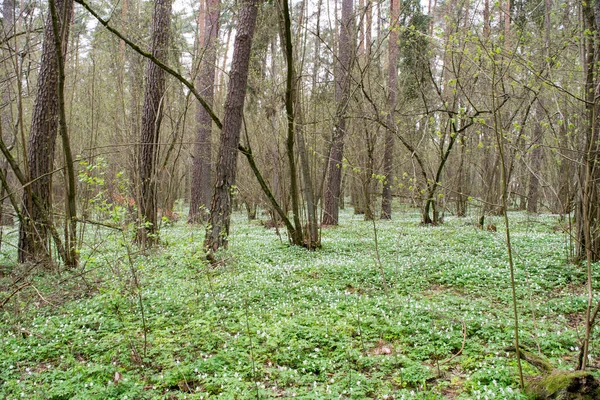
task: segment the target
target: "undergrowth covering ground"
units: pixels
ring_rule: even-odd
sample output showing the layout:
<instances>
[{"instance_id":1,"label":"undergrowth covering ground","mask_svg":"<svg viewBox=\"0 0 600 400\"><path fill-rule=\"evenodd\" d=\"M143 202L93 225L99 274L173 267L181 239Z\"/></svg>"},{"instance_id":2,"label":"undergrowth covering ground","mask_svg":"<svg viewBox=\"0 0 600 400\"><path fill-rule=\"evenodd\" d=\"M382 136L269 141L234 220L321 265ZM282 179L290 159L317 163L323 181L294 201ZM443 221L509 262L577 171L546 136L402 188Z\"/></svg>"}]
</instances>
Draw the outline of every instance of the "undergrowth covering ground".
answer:
<instances>
[{"instance_id":1,"label":"undergrowth covering ground","mask_svg":"<svg viewBox=\"0 0 600 400\"><path fill-rule=\"evenodd\" d=\"M503 228L497 218L498 233L476 229L473 218L447 218L443 226L423 227L415 211L397 212L392 222L376 222L379 256L375 251L374 226L348 211L343 212L340 226L323 230L323 249L313 252L287 246L273 231L236 214L228 252L222 253L223 262L215 268L207 267L201 249L203 230L180 223L162 228L162 248L146 255L137 254L127 237L117 231L88 229L81 270L70 272L37 271L28 281L13 282L25 267L5 265L0 276L0 302L23 284L23 288L0 309L0 398L55 399L244 399L287 398L310 399L520 399L514 357L503 350L513 342L510 287ZM567 370L575 365L586 302L584 268L568 263L566 234L555 231L557 216L510 215L515 253L522 343L544 354L556 365ZM3 243L4 264L15 258L14 249ZM591 367L600 367L596 345L591 354ZM538 374L533 368L524 363L526 375Z\"/></svg>"}]
</instances>

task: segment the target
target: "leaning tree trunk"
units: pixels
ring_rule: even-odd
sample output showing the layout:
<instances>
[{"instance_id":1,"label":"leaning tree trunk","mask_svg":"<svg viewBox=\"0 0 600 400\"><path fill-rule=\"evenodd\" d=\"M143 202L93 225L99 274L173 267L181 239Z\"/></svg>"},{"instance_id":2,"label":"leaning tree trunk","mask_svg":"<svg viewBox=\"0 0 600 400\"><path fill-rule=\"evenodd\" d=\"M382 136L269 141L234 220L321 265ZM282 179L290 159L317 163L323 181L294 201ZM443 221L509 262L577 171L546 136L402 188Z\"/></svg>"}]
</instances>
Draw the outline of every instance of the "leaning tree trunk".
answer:
<instances>
[{"instance_id":1,"label":"leaning tree trunk","mask_svg":"<svg viewBox=\"0 0 600 400\"><path fill-rule=\"evenodd\" d=\"M324 205L324 213L322 221L322 225L337 225L339 218L339 208L341 187L342 169L342 162L346 129L346 113L349 100L349 89L351 63L352 45L354 26L352 14L353 12L353 0L343 0L342 5L342 17L340 29L338 59L339 59L336 80L336 100L337 104L336 117L336 125L334 129L331 148L329 155L327 170L327 178L325 190Z\"/></svg>"},{"instance_id":2,"label":"leaning tree trunk","mask_svg":"<svg viewBox=\"0 0 600 400\"><path fill-rule=\"evenodd\" d=\"M28 142L28 150L26 170L27 177L31 184L25 188L23 196L22 212L24 220L20 227L18 256L19 262L36 261L50 263L49 240L49 226L42 221L52 224L51 216L52 200L51 196L52 174L56 139L58 131L58 116L59 112L58 95L58 85L59 75L57 54L53 31L52 16L48 15L46 21L42 52L41 66L38 78L37 94L33 110L31 130ZM58 24L58 31L65 33L61 41L63 58L66 54L69 28L73 11L73 0L56 0L55 5L59 19ZM35 196L39 201L34 201Z\"/></svg>"},{"instance_id":3,"label":"leaning tree trunk","mask_svg":"<svg viewBox=\"0 0 600 400\"><path fill-rule=\"evenodd\" d=\"M237 155L243 116L243 110L247 86L247 82L251 50L258 9L256 0L246 0L242 3L235 41L228 91L224 109L224 114L215 184L211 205L211 211L204 246L211 253L227 245L227 237L229 232L232 209L231 192L235 182L237 166Z\"/></svg>"},{"instance_id":4,"label":"leaning tree trunk","mask_svg":"<svg viewBox=\"0 0 600 400\"><path fill-rule=\"evenodd\" d=\"M399 33L397 26L400 10L400 0L391 0L390 8L391 12L390 30L388 46L389 48L388 73L388 89L389 93L388 102L388 125L385 136L384 165L384 176L382 196L382 204L381 219L391 219L392 186L393 182L393 163L394 149L396 130L396 123L394 115L397 101L397 75L399 51L398 43L399 37Z\"/></svg>"},{"instance_id":5,"label":"leaning tree trunk","mask_svg":"<svg viewBox=\"0 0 600 400\"><path fill-rule=\"evenodd\" d=\"M158 155L159 132L162 118L162 112L165 89L165 72L149 59L147 66L147 70L145 82L144 105L143 106L138 167L140 188L139 199L139 213L142 225L138 231L137 241L143 247L152 246L157 240L157 219L156 166ZM157 0L154 4L151 53L154 57L163 62L167 60L171 10L171 0Z\"/></svg>"},{"instance_id":6,"label":"leaning tree trunk","mask_svg":"<svg viewBox=\"0 0 600 400\"><path fill-rule=\"evenodd\" d=\"M211 142L212 120L205 108L198 105L196 116L197 126L197 133L195 147L195 153L192 170L192 181L190 206L188 222L197 223L207 220L212 192L211 167ZM206 10L204 14L204 30L201 34L203 38L199 47L203 53L200 64L200 70L197 80L198 89L208 104L212 107L214 98L214 86L217 56L217 44L219 29L219 22L220 4L219 0L208 0Z\"/></svg>"}]
</instances>

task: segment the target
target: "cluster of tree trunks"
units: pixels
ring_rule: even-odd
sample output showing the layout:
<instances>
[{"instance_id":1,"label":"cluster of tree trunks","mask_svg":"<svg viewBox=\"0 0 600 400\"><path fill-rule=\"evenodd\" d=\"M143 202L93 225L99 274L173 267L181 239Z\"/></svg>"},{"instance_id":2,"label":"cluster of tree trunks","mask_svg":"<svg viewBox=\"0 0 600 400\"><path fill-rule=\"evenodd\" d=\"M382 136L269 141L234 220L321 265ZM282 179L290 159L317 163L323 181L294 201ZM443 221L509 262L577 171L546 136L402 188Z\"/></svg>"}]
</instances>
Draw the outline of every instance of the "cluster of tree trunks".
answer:
<instances>
[{"instance_id":1,"label":"cluster of tree trunks","mask_svg":"<svg viewBox=\"0 0 600 400\"><path fill-rule=\"evenodd\" d=\"M441 224L443 211L454 200L456 215L466 216L470 195L479 196L481 216L505 210L499 204L500 160L490 127L491 116L499 116L500 129L506 133L500 146L507 151L506 180L516 207L535 214L542 203L562 213L575 212L578 258L592 261L600 259L600 206L598 155L598 41L598 4L581 5L587 34L581 62L586 75L584 107L588 115L578 140L573 140L565 122L553 123L544 89L528 85L522 90L510 84L510 56L520 44L513 26L520 12L506 1L496 6L483 3L482 41L478 45L496 53L478 65L464 62L473 44L454 40L470 29L468 12L455 0L444 4L449 20L439 23L444 33L439 58L432 61L427 41L415 31L433 29L414 4L401 9L399 1L390 1L390 24L385 31L378 16L377 41L372 41L372 3L362 0L356 10L351 0L341 1L341 20L331 26L334 44L330 62L333 72L331 130L309 145L309 132L303 94L304 58L296 47L297 38L305 34L306 3L298 10L298 33L294 33L294 20L287 1L277 2L279 29L266 45L271 47L271 74L285 76L285 96L273 89L272 102L285 105L270 104L265 111L273 131L268 156L273 162L270 183L262 177L263 160L255 157L249 142L253 132L242 138L245 100L252 60L252 43L260 4L252 0L240 3L222 124L215 112L215 82L224 83L222 76L217 77L220 6L219 0L205 0L199 13L198 60L194 85L169 66L168 54L172 0L154 1L148 53L95 14L85 0L77 0L119 39L121 69L129 63L131 76L136 74L134 57L126 61L125 44L147 59L142 102L137 90L141 77L131 78L129 95L120 87L122 100L129 96L131 128L139 137L131 191L138 209L137 241L145 248L158 242L160 186L170 192L169 172L159 164L163 108L167 99L166 73L184 84L198 101L191 173L189 223L207 223L205 247L211 253L227 245L238 171L237 152L244 154L263 194L247 194L249 208L254 214L258 203L266 200L275 224L285 224L290 243L313 249L320 246L318 206L322 205L322 225L337 225L345 190L349 188L356 210L370 220L375 213L373 194L381 189L381 219L391 219L393 195L406 195L421 208L423 224ZM52 240L65 265L77 265L77 218L74 165L65 115L65 62L74 0L50 0L44 31L35 102L32 108L31 128L24 157L14 158L15 122L10 107L4 107L1 118L3 160L0 164L1 195L0 224L14 214L20 219L19 260L51 263ZM577 180L560 177L553 205L544 178L540 173L554 157L546 150L548 125L555 124L559 145L574 153L563 168ZM500 100L490 109L488 100L476 98L478 85L487 79L480 71L491 67L503 70ZM64 234L61 238L55 225L57 204L53 204L52 175L58 172L64 175ZM318 19L310 97L318 103L321 43L324 39ZM540 53L548 59L551 44L552 2L547 0L538 23L547 48ZM13 33L15 1L3 2L5 38ZM221 129L215 176L211 172L212 127ZM370 82L369 69L388 75L382 97ZM398 160L403 151L412 168L410 182L399 173ZM498 10L504 12L498 41L492 34L491 15ZM553 63L540 62L539 82L546 80ZM175 194L164 195L165 215L171 215ZM484 163L473 168L470 154L476 146ZM370 61L372 50L379 57L387 51L387 65ZM55 161L57 135L61 135L62 164ZM423 108L420 120L409 114L418 106ZM284 74L278 72L276 58L287 67ZM3 92L4 103L12 103L9 89ZM121 13L127 19L129 2L125 1ZM121 86L127 85L121 70L118 78ZM278 136L285 125L287 134L280 142ZM277 54L277 32L283 56ZM15 178L24 190L15 191ZM174 133L172 143L184 140ZM23 199L16 207L15 192ZM263 105L252 101L259 113ZM226 50L221 69L227 64ZM579 156L579 170L573 161ZM355 131L365 132L356 139Z\"/></svg>"}]
</instances>

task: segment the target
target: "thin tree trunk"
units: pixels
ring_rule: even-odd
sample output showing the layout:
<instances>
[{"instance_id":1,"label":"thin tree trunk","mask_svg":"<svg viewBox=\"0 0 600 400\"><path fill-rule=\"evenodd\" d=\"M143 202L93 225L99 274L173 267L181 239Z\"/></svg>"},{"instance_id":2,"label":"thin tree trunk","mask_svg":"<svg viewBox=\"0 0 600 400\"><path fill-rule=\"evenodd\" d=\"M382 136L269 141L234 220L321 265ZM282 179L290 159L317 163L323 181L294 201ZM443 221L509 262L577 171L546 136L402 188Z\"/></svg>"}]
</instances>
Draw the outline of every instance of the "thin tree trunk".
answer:
<instances>
[{"instance_id":1,"label":"thin tree trunk","mask_svg":"<svg viewBox=\"0 0 600 400\"><path fill-rule=\"evenodd\" d=\"M399 33L397 24L400 12L400 0L391 0L390 9L391 16L389 42L388 45L389 49L388 72L388 90L389 94L387 107L388 109L388 126L385 137L384 164L384 176L382 196L382 204L381 219L391 219L392 188L393 182L393 174L394 152L396 130L395 111L397 100L397 69L399 53L398 41L399 39Z\"/></svg>"},{"instance_id":2,"label":"thin tree trunk","mask_svg":"<svg viewBox=\"0 0 600 400\"><path fill-rule=\"evenodd\" d=\"M212 192L211 165L211 145L212 119L204 107L198 105L196 116L197 125L197 132L195 148L195 156L193 161L191 198L188 222L195 223L207 220ZM208 0L206 6L204 24L203 40L199 47L203 53L200 70L197 80L198 89L208 104L212 107L214 98L214 87L217 57L217 44L219 29L220 0Z\"/></svg>"},{"instance_id":3,"label":"thin tree trunk","mask_svg":"<svg viewBox=\"0 0 600 400\"><path fill-rule=\"evenodd\" d=\"M223 87L225 85L226 81L226 73L225 73L227 65L229 49L230 44L231 36L233 29L231 25L230 25L227 31L226 39L224 44L223 55L223 59L221 69L219 76L220 76L219 83L219 87Z\"/></svg>"},{"instance_id":4,"label":"thin tree trunk","mask_svg":"<svg viewBox=\"0 0 600 400\"><path fill-rule=\"evenodd\" d=\"M243 110L247 87L247 83L252 41L256 23L258 7L256 0L246 0L241 5L239 20L234 45L234 49L227 98L225 104L223 126L221 136L215 186L211 204L211 211L204 244L206 249L212 253L223 247L227 246L232 208L231 193L232 187L235 183L237 167L237 154L243 117ZM210 259L213 254L209 254Z\"/></svg>"},{"instance_id":5,"label":"thin tree trunk","mask_svg":"<svg viewBox=\"0 0 600 400\"><path fill-rule=\"evenodd\" d=\"M76 186L74 164L68 133L65 108L65 96L64 92L65 82L65 69L63 52L62 51L63 43L67 38L66 32L67 26L65 25L60 26L60 20L67 19L64 13L71 12L71 10L64 10L62 15L59 15L56 6L56 1L50 0L50 7L57 62L58 78L57 94L59 131L62 140L62 144L64 155L66 173L66 208L65 241L68 258L66 262L68 267L75 268L78 263L77 238Z\"/></svg>"},{"instance_id":6,"label":"thin tree trunk","mask_svg":"<svg viewBox=\"0 0 600 400\"><path fill-rule=\"evenodd\" d=\"M156 169L159 150L158 146L165 88L165 73L153 62L148 60L145 82L144 104L142 115L139 160L140 197L138 203L142 226L139 228L137 240L144 248L156 244L158 231L157 216ZM163 62L167 60L171 12L171 0L156 0L154 6L152 32L152 43L151 52L154 57Z\"/></svg>"},{"instance_id":7,"label":"thin tree trunk","mask_svg":"<svg viewBox=\"0 0 600 400\"><path fill-rule=\"evenodd\" d=\"M484 0L483 21L484 25L483 30L484 36L486 39L490 37L491 30L490 15L490 7L489 0Z\"/></svg>"},{"instance_id":8,"label":"thin tree trunk","mask_svg":"<svg viewBox=\"0 0 600 400\"><path fill-rule=\"evenodd\" d=\"M366 49L365 54L368 59L371 53L372 35L372 0L366 0L365 12L366 14L366 36L365 34Z\"/></svg>"},{"instance_id":9,"label":"thin tree trunk","mask_svg":"<svg viewBox=\"0 0 600 400\"><path fill-rule=\"evenodd\" d=\"M465 138L461 137L460 143L461 149L460 154L460 158L458 170L458 175L457 180L458 180L456 204L456 213L458 217L466 217L467 209L468 198L467 193L467 186L469 181L468 176L468 168L465 168L466 148Z\"/></svg>"},{"instance_id":10,"label":"thin tree trunk","mask_svg":"<svg viewBox=\"0 0 600 400\"><path fill-rule=\"evenodd\" d=\"M534 142L531 153L530 177L527 195L527 211L530 213L537 213L537 206L539 195L539 182L538 175L540 172L540 168L543 154L541 145L542 139L542 131L540 123L536 122L534 133Z\"/></svg>"},{"instance_id":11,"label":"thin tree trunk","mask_svg":"<svg viewBox=\"0 0 600 400\"><path fill-rule=\"evenodd\" d=\"M283 21L282 39L287 67L285 105L286 109L288 134L286 143L288 160L290 175L290 191L294 224L295 230L290 233L293 245L302 245L304 240L303 235L299 212L299 193L296 170L294 144L295 144L295 108L299 107L299 102L297 102L297 89L295 71L293 60L293 50L291 38L291 22L287 0L281 0Z\"/></svg>"}]
</instances>

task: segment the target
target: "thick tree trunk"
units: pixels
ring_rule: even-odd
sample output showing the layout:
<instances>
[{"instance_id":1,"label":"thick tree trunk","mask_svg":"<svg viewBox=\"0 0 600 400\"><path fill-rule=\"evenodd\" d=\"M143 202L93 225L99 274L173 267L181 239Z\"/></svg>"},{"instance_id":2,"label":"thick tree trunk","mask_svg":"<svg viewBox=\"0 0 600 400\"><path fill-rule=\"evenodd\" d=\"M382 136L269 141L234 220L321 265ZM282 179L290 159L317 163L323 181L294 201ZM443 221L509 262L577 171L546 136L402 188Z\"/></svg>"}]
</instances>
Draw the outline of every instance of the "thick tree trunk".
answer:
<instances>
[{"instance_id":1,"label":"thick tree trunk","mask_svg":"<svg viewBox=\"0 0 600 400\"><path fill-rule=\"evenodd\" d=\"M147 66L145 85L144 102L142 116L139 157L139 169L140 197L138 202L141 226L138 231L137 241L144 247L150 246L157 242L158 227L157 220L156 166L159 152L158 146L164 96L165 92L165 72L149 59ZM171 0L157 0L154 4L151 53L154 57L163 62L167 61L171 11Z\"/></svg>"},{"instance_id":2,"label":"thick tree trunk","mask_svg":"<svg viewBox=\"0 0 600 400\"><path fill-rule=\"evenodd\" d=\"M211 205L211 212L205 238L205 247L210 253L227 246L232 208L231 193L232 187L235 183L237 167L237 155L243 116L243 110L247 87L248 74L252 43L258 10L256 0L245 0L241 5L238 27L235 39L228 91L224 109L224 116L216 175L216 180Z\"/></svg>"},{"instance_id":3,"label":"thick tree trunk","mask_svg":"<svg viewBox=\"0 0 600 400\"><path fill-rule=\"evenodd\" d=\"M391 0L390 8L391 16L389 41L388 45L389 49L388 72L388 90L389 94L387 107L388 109L388 126L385 137L384 164L384 176L382 196L382 204L381 219L391 219L392 188L393 182L393 173L394 151L396 128L396 123L394 114L397 101L397 74L399 51L398 43L399 37L399 33L397 25L400 12L400 0Z\"/></svg>"},{"instance_id":4,"label":"thick tree trunk","mask_svg":"<svg viewBox=\"0 0 600 400\"><path fill-rule=\"evenodd\" d=\"M576 207L577 241L579 243L577 255L579 259L587 259L589 263L600 260L600 188L598 184L600 180L600 170L598 163L600 152L600 146L598 142L600 126L600 103L597 94L600 53L599 36L597 32L600 27L600 4L588 5L584 8L584 17L587 29L596 32L593 38L587 40L585 65L587 102L586 107L588 123L583 146L580 150L582 155L582 161L579 173L579 181Z\"/></svg>"},{"instance_id":5,"label":"thick tree trunk","mask_svg":"<svg viewBox=\"0 0 600 400\"><path fill-rule=\"evenodd\" d=\"M339 217L339 208L341 187L343 150L346 131L346 114L349 98L349 87L352 58L354 26L353 17L353 0L342 0L342 16L339 39L338 65L336 79L336 100L337 104L336 117L336 125L334 129L331 148L328 161L326 187L325 186L323 225L337 225Z\"/></svg>"},{"instance_id":6,"label":"thick tree trunk","mask_svg":"<svg viewBox=\"0 0 600 400\"><path fill-rule=\"evenodd\" d=\"M48 226L44 224L42 215L46 214L48 223L52 223L51 217L52 200L51 196L52 174L56 139L58 131L58 116L59 112L58 97L58 63L52 24L52 16L48 15L46 22L42 52L41 66L38 78L37 94L33 112L30 136L28 141L27 170L29 171L28 178L31 183L24 191L22 209L25 220L20 226L19 247L18 258L20 262L35 261L50 262ZM62 54L66 55L69 27L73 11L73 0L56 0L56 8L59 19L58 30L66 33L61 41L63 47ZM42 210L35 206L33 196L38 198Z\"/></svg>"},{"instance_id":7,"label":"thick tree trunk","mask_svg":"<svg viewBox=\"0 0 600 400\"><path fill-rule=\"evenodd\" d=\"M193 161L191 199L188 222L197 223L207 220L212 192L211 165L211 142L212 120L205 108L199 105L196 113L197 129L195 148L195 156ZM199 45L202 56L197 83L198 89L208 104L212 107L214 98L214 87L217 56L217 42L219 30L219 22L220 4L219 0L208 0L204 14L204 31L202 35L203 41Z\"/></svg>"}]
</instances>

